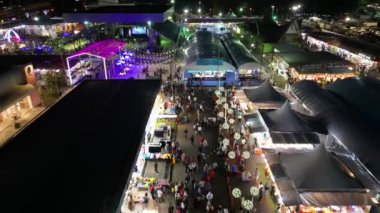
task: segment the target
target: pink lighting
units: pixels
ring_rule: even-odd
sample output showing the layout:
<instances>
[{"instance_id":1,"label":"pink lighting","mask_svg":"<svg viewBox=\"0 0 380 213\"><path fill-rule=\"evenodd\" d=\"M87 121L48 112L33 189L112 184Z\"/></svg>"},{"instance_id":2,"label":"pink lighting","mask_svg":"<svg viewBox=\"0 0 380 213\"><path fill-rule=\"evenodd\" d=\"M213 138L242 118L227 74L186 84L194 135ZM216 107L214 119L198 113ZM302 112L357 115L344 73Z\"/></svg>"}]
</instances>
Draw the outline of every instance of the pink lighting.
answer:
<instances>
[{"instance_id":1,"label":"pink lighting","mask_svg":"<svg viewBox=\"0 0 380 213\"><path fill-rule=\"evenodd\" d=\"M114 39L109 39L105 40L99 41L88 46L81 50L80 50L73 55L72 56L78 55L84 53L88 53L102 57L107 59L110 58L119 53L120 49L124 48L125 47L125 43L121 41Z\"/></svg>"}]
</instances>

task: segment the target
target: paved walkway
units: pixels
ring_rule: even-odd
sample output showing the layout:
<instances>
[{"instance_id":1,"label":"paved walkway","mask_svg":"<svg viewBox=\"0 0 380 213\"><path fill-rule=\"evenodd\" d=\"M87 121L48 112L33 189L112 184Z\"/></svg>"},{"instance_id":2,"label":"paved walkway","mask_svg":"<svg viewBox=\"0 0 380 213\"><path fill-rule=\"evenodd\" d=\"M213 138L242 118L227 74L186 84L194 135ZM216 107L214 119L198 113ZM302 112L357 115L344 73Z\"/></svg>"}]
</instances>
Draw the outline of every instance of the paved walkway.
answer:
<instances>
[{"instance_id":1,"label":"paved walkway","mask_svg":"<svg viewBox=\"0 0 380 213\"><path fill-rule=\"evenodd\" d=\"M215 179L211 183L211 190L214 196L212 203L215 208L219 205L230 208L229 203L229 196L227 190L225 173L223 167L224 160L217 156L215 151L219 145L217 138L217 133L215 129L208 129L203 131L204 137L208 142L208 146L206 150L207 159L205 163L209 165L217 161L218 167L216 170L216 175ZM190 115L190 123L178 125L177 140L180 144L181 149L189 156L197 157L198 152L198 148L199 144L196 140L193 147L190 141L190 136L194 134L193 127L194 122L196 118L196 113L193 111L187 115ZM201 117L206 116L212 116L213 110L213 106L211 101L211 97L209 97L206 90L202 90L200 91L195 91L195 95L200 103L204 106L205 110L204 113L201 113ZM184 166L181 164L176 164L173 170L173 177L172 182L184 181L186 175ZM198 208L194 209L192 205L189 205L189 212L206 212L206 202L203 202ZM200 164L199 167L198 172L192 177L197 181L201 180L202 175L202 171L204 164ZM184 136L184 131L186 128L189 132L187 140Z\"/></svg>"}]
</instances>

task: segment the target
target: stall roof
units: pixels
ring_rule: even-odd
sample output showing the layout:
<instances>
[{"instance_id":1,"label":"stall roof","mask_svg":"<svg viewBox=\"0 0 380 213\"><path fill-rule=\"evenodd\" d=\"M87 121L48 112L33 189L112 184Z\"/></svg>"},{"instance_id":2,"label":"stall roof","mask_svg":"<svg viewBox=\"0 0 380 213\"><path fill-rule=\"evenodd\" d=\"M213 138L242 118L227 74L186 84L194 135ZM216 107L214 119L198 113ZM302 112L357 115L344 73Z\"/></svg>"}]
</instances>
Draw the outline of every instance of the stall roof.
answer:
<instances>
[{"instance_id":1,"label":"stall roof","mask_svg":"<svg viewBox=\"0 0 380 213\"><path fill-rule=\"evenodd\" d=\"M249 100L253 102L285 102L286 98L279 93L278 91L273 88L268 79L262 83L262 84L255 88L249 89L244 89L244 91Z\"/></svg>"},{"instance_id":2,"label":"stall roof","mask_svg":"<svg viewBox=\"0 0 380 213\"><path fill-rule=\"evenodd\" d=\"M378 125L380 122L380 81L374 78L361 78L356 77L352 78L347 78L333 83L327 86L327 90L340 100L347 104L355 109L366 122L369 123L372 128L376 128L376 131L380 131L380 125Z\"/></svg>"},{"instance_id":3,"label":"stall roof","mask_svg":"<svg viewBox=\"0 0 380 213\"><path fill-rule=\"evenodd\" d=\"M135 164L135 160L143 139L147 122L160 87L160 81L116 80L98 80L96 81L86 81L75 88L10 140L5 146L0 149L0 190L0 212L116 212L125 187Z\"/></svg>"},{"instance_id":4,"label":"stall roof","mask_svg":"<svg viewBox=\"0 0 380 213\"><path fill-rule=\"evenodd\" d=\"M83 54L84 53L88 53L102 57L106 59L110 58L115 55L119 53L121 49L125 47L125 43L121 41L114 39L107 39L105 40L99 41L92 44L82 49L75 53L71 56L70 57L77 55Z\"/></svg>"},{"instance_id":5,"label":"stall roof","mask_svg":"<svg viewBox=\"0 0 380 213\"><path fill-rule=\"evenodd\" d=\"M378 136L380 123L378 106L380 94L379 80L366 78L348 78L350 79L338 81L329 86L327 91L318 86L315 82L309 81L301 81L292 86L292 90L297 97L315 114L320 116L326 122L328 132L332 135L359 158L362 162L377 179L380 180L380 167L378 163L380 160L380 156L377 151L380 147L378 141Z\"/></svg>"},{"instance_id":6,"label":"stall roof","mask_svg":"<svg viewBox=\"0 0 380 213\"><path fill-rule=\"evenodd\" d=\"M354 74L353 65L351 66L348 64L346 64L350 66L330 66L316 67L312 67L302 66L297 68L297 72L303 74L308 74L325 73L330 73L337 74L350 73Z\"/></svg>"},{"instance_id":7,"label":"stall roof","mask_svg":"<svg viewBox=\"0 0 380 213\"><path fill-rule=\"evenodd\" d=\"M270 18L265 17L262 22L257 23L252 21L250 25L249 24L250 31L251 29L252 34L256 34L260 36L262 42L265 43L278 43L281 39L288 29L290 25L290 23L280 26L278 25Z\"/></svg>"},{"instance_id":8,"label":"stall roof","mask_svg":"<svg viewBox=\"0 0 380 213\"><path fill-rule=\"evenodd\" d=\"M349 62L344 60L337 56L327 52L321 52L299 51L295 51L293 52L281 52L275 53L278 55L282 58L291 66L313 65L334 64L338 64L347 65L352 64Z\"/></svg>"},{"instance_id":9,"label":"stall roof","mask_svg":"<svg viewBox=\"0 0 380 213\"><path fill-rule=\"evenodd\" d=\"M320 132L322 128L319 127L323 125L317 125L316 119L299 113L291 109L290 105L287 100L281 107L275 110L270 111L266 110L259 110L267 126L271 131L284 132L299 132L297 133L306 132Z\"/></svg>"},{"instance_id":10,"label":"stall roof","mask_svg":"<svg viewBox=\"0 0 380 213\"><path fill-rule=\"evenodd\" d=\"M380 58L380 45L364 41L350 37L341 34L325 32L311 32L313 33L309 33L309 35L315 38L331 44L347 50L356 54L360 53L373 57Z\"/></svg>"},{"instance_id":11,"label":"stall roof","mask_svg":"<svg viewBox=\"0 0 380 213\"><path fill-rule=\"evenodd\" d=\"M190 45L186 51L187 59L187 63L196 62L200 62L203 60L222 60L228 63L231 61L217 34L215 34L209 31L198 31L192 35L189 40ZM216 64L220 62L215 61Z\"/></svg>"},{"instance_id":12,"label":"stall roof","mask_svg":"<svg viewBox=\"0 0 380 213\"><path fill-rule=\"evenodd\" d=\"M313 151L301 153L279 153L281 163L287 174L294 184L298 192L299 191L310 191L315 190L320 191L324 190L331 191L347 190L345 191L359 190L363 190L363 187L359 180L351 177L342 170L339 161L335 160L333 156L326 150L324 144L319 144Z\"/></svg>"},{"instance_id":13,"label":"stall roof","mask_svg":"<svg viewBox=\"0 0 380 213\"><path fill-rule=\"evenodd\" d=\"M257 64L255 68L257 69L259 66L257 61L255 58L245 46L241 43L239 39L235 37L230 33L226 33L221 38L228 52L238 68L243 65L246 64L250 63Z\"/></svg>"}]
</instances>

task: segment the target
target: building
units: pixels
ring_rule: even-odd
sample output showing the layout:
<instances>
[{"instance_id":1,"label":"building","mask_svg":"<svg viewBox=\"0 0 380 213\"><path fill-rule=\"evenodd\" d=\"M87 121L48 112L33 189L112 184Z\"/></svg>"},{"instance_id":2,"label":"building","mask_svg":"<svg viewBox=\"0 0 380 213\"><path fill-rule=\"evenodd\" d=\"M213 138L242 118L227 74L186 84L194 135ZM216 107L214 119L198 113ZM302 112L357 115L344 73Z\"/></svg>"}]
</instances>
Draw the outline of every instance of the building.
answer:
<instances>
[{"instance_id":1,"label":"building","mask_svg":"<svg viewBox=\"0 0 380 213\"><path fill-rule=\"evenodd\" d=\"M79 85L66 95L10 140L0 151L0 169L1 181L0 186L1 212L23 212L27 211L40 212L49 212L53 211L66 212L120 212L121 203L124 199L124 190L134 167L137 154L145 135L146 126L154 103L160 88L160 81L114 80L106 81L86 81Z\"/></svg>"},{"instance_id":2,"label":"building","mask_svg":"<svg viewBox=\"0 0 380 213\"><path fill-rule=\"evenodd\" d=\"M34 69L32 63L24 63L13 66L3 67L2 66L0 74L0 122L11 121L15 120L20 117L30 109L40 105L41 103L41 99L38 90L38 82L34 73Z\"/></svg>"}]
</instances>

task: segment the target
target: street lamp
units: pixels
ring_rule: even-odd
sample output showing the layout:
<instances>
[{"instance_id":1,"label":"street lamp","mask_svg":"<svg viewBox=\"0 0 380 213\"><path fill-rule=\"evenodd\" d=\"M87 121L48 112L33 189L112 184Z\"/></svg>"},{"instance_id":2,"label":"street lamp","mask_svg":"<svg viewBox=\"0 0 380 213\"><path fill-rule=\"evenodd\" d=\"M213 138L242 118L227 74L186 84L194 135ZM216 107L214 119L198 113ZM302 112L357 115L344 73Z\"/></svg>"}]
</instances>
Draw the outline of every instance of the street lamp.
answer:
<instances>
[{"instance_id":1,"label":"street lamp","mask_svg":"<svg viewBox=\"0 0 380 213\"><path fill-rule=\"evenodd\" d=\"M197 11L199 15L201 12L201 8L198 8Z\"/></svg>"},{"instance_id":2,"label":"street lamp","mask_svg":"<svg viewBox=\"0 0 380 213\"><path fill-rule=\"evenodd\" d=\"M35 21L39 21L39 17L34 17L33 20Z\"/></svg>"},{"instance_id":3,"label":"street lamp","mask_svg":"<svg viewBox=\"0 0 380 213\"><path fill-rule=\"evenodd\" d=\"M222 12L219 12L219 17L223 16L222 15Z\"/></svg>"},{"instance_id":4,"label":"street lamp","mask_svg":"<svg viewBox=\"0 0 380 213\"><path fill-rule=\"evenodd\" d=\"M173 0L170 1L172 5L173 4L176 2Z\"/></svg>"},{"instance_id":5,"label":"street lamp","mask_svg":"<svg viewBox=\"0 0 380 213\"><path fill-rule=\"evenodd\" d=\"M273 5L271 5L272 11L272 18L274 14L274 10L275 6Z\"/></svg>"},{"instance_id":6,"label":"street lamp","mask_svg":"<svg viewBox=\"0 0 380 213\"><path fill-rule=\"evenodd\" d=\"M189 10L188 9L184 9L184 14L188 14L189 12Z\"/></svg>"},{"instance_id":7,"label":"street lamp","mask_svg":"<svg viewBox=\"0 0 380 213\"><path fill-rule=\"evenodd\" d=\"M243 8L242 7L238 9L240 10L238 11L243 12Z\"/></svg>"}]
</instances>

